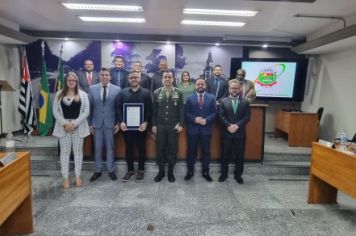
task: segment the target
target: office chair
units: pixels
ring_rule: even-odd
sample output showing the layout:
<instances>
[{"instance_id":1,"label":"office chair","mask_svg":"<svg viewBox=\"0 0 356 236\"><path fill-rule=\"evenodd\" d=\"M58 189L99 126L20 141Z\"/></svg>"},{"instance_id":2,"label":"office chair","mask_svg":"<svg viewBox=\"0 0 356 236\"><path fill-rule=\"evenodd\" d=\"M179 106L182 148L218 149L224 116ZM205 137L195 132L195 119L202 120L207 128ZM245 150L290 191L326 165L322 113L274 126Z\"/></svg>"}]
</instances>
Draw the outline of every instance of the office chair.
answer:
<instances>
[{"instance_id":1,"label":"office chair","mask_svg":"<svg viewBox=\"0 0 356 236\"><path fill-rule=\"evenodd\" d=\"M356 142L356 132L353 137L350 141L352 142Z\"/></svg>"},{"instance_id":2,"label":"office chair","mask_svg":"<svg viewBox=\"0 0 356 236\"><path fill-rule=\"evenodd\" d=\"M323 112L324 108L322 107L321 107L317 110L318 118L318 124L319 126L320 122Z\"/></svg>"}]
</instances>

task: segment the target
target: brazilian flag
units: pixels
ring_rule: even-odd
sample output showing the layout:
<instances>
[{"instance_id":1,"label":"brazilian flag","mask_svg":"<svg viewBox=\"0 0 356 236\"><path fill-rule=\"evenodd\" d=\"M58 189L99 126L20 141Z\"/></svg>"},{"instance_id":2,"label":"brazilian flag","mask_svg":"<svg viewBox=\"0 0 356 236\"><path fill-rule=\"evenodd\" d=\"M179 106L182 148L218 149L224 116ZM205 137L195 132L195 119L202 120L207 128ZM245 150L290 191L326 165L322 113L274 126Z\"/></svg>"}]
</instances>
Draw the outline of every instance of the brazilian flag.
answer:
<instances>
[{"instance_id":1,"label":"brazilian flag","mask_svg":"<svg viewBox=\"0 0 356 236\"><path fill-rule=\"evenodd\" d=\"M52 107L49 89L47 74L45 60L43 55L42 58L41 79L41 87L39 99L39 108L40 106L39 115L39 132L41 136L45 136L48 135L49 131L53 126L53 122Z\"/></svg>"},{"instance_id":2,"label":"brazilian flag","mask_svg":"<svg viewBox=\"0 0 356 236\"><path fill-rule=\"evenodd\" d=\"M59 71L58 69L59 74L58 75L56 87L56 91L60 91L59 90L63 89L64 85L64 73L63 62L60 58L59 67Z\"/></svg>"}]
</instances>

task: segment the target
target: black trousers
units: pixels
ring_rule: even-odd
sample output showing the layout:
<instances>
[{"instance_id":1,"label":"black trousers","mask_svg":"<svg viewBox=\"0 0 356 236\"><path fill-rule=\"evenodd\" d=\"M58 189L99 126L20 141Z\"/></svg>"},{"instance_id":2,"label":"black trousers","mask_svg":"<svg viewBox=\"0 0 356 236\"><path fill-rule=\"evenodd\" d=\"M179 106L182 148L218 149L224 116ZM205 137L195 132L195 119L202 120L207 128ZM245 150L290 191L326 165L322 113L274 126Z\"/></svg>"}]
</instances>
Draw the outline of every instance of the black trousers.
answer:
<instances>
[{"instance_id":1,"label":"black trousers","mask_svg":"<svg viewBox=\"0 0 356 236\"><path fill-rule=\"evenodd\" d=\"M237 177L241 177L243 173L244 167L244 163L245 143L245 139L238 139L234 137L229 138L223 137L222 143L222 147L223 153L221 160L221 172L224 176L228 174L228 165L230 161L234 161L235 163L235 169L234 176Z\"/></svg>"},{"instance_id":2,"label":"black trousers","mask_svg":"<svg viewBox=\"0 0 356 236\"><path fill-rule=\"evenodd\" d=\"M208 172L209 172L210 156L210 151L211 135L204 135L200 134L194 135L189 135L188 133L188 154L187 161L188 171L194 172L194 166L196 161L198 149L199 144L200 144L202 152L202 158L201 158L203 169L203 173Z\"/></svg>"},{"instance_id":3,"label":"black trousers","mask_svg":"<svg viewBox=\"0 0 356 236\"><path fill-rule=\"evenodd\" d=\"M128 169L128 171L134 171L134 164L135 150L135 146L137 147L138 151L138 170L140 171L144 171L144 167L146 158L146 138L147 134L145 130L145 132L133 131L126 131L122 133L124 134L123 135L126 146L126 158Z\"/></svg>"}]
</instances>

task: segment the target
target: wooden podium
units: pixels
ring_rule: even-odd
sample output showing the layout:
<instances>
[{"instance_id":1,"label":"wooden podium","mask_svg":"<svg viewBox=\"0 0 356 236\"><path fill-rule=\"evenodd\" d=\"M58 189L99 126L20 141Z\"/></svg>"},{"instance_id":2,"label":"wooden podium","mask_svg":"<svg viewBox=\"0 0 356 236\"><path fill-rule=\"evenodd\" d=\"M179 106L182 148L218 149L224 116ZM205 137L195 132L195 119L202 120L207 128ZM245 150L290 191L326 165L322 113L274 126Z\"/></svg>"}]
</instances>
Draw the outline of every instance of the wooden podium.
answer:
<instances>
[{"instance_id":1,"label":"wooden podium","mask_svg":"<svg viewBox=\"0 0 356 236\"><path fill-rule=\"evenodd\" d=\"M30 157L30 152L18 152L14 161L4 167L0 167L0 235L9 235L31 233L33 232L32 200L31 189L31 180Z\"/></svg>"},{"instance_id":2,"label":"wooden podium","mask_svg":"<svg viewBox=\"0 0 356 236\"><path fill-rule=\"evenodd\" d=\"M275 135L278 136L283 133L288 135L288 146L294 146L311 147L313 141L317 141L319 129L318 124L318 115L315 113L298 112L278 111L275 118Z\"/></svg>"},{"instance_id":3,"label":"wooden podium","mask_svg":"<svg viewBox=\"0 0 356 236\"><path fill-rule=\"evenodd\" d=\"M337 194L338 190L348 194L353 198L356 199L356 155L344 152L324 146L318 143L314 142L312 148L312 155L310 172L309 183L308 203L313 204L320 203L329 204L333 204L337 203Z\"/></svg>"}]
</instances>

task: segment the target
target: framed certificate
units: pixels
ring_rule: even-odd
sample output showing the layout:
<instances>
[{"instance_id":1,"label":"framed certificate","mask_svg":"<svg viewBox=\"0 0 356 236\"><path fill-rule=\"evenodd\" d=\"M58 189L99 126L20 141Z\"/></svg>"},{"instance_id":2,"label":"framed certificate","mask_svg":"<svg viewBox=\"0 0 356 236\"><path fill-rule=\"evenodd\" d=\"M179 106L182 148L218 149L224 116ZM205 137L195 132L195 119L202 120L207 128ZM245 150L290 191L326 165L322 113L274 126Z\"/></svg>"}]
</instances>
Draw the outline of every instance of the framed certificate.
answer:
<instances>
[{"instance_id":1,"label":"framed certificate","mask_svg":"<svg viewBox=\"0 0 356 236\"><path fill-rule=\"evenodd\" d=\"M128 130L138 130L141 124L143 123L144 119L144 104L142 103L124 103L123 106L123 120L126 124Z\"/></svg>"}]
</instances>

